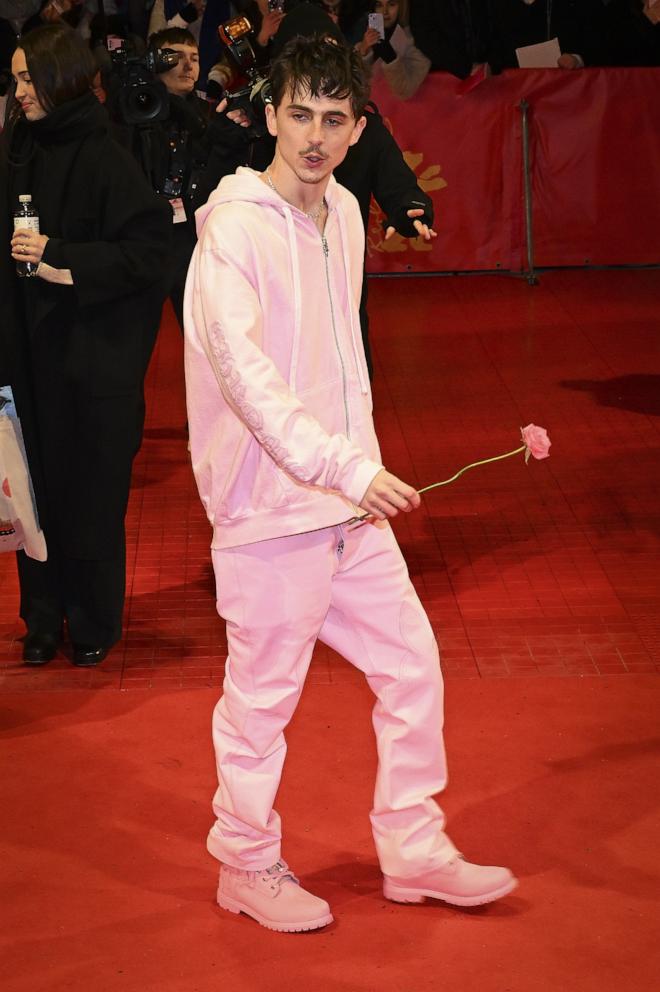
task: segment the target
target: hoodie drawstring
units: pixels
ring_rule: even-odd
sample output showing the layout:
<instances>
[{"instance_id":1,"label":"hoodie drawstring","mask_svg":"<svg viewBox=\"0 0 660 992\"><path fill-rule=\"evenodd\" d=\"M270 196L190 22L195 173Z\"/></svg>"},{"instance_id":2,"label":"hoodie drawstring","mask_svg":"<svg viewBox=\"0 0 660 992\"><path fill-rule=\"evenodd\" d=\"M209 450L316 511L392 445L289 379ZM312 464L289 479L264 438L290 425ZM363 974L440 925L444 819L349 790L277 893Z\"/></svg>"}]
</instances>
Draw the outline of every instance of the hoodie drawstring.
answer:
<instances>
[{"instance_id":1,"label":"hoodie drawstring","mask_svg":"<svg viewBox=\"0 0 660 992\"><path fill-rule=\"evenodd\" d=\"M292 391L296 393L297 371L300 347L301 327L301 294L299 260L295 230L295 226L292 213L288 206L284 206L284 213L286 221L289 241L294 293L294 331L293 335L290 380L289 384Z\"/></svg>"},{"instance_id":2,"label":"hoodie drawstring","mask_svg":"<svg viewBox=\"0 0 660 992\"><path fill-rule=\"evenodd\" d=\"M350 263L347 250L348 240L344 216L340 206L337 206L337 210L342 248L342 257L348 285L348 291L349 313L352 347L362 395L366 395L369 390L365 377L360 356L356 335L354 311L355 311L354 296Z\"/></svg>"},{"instance_id":3,"label":"hoodie drawstring","mask_svg":"<svg viewBox=\"0 0 660 992\"><path fill-rule=\"evenodd\" d=\"M269 202L282 211L286 222L294 297L294 318L289 385L292 391L296 392L301 342L302 302L300 265L294 217L290 205L275 192L271 192L258 178L258 173L246 167L239 167L233 176L224 177L217 189L210 197L207 203L198 209L195 214L198 237L201 241L204 227L210 213L217 205L238 200L261 203ZM354 291L348 254L349 240L344 216L341 206L336 204L339 226L343 264L347 281L351 343L362 395L368 395L369 387L360 358L356 327Z\"/></svg>"}]
</instances>

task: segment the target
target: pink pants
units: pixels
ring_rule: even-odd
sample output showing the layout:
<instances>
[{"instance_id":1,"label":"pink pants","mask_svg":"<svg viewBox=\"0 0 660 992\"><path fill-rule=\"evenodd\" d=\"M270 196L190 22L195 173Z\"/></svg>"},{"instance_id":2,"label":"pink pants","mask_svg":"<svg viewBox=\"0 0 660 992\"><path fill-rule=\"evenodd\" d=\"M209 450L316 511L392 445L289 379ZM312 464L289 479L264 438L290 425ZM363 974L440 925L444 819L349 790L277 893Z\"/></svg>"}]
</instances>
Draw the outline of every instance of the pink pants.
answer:
<instances>
[{"instance_id":1,"label":"pink pants","mask_svg":"<svg viewBox=\"0 0 660 992\"><path fill-rule=\"evenodd\" d=\"M376 697L373 719L377 742L378 767L371 821L380 866L385 874L408 877L446 863L456 851L443 831L445 817L431 797L446 786L446 763L442 737L443 688L437 647L428 619L413 588L396 539L387 523L344 526L213 552L219 613L226 619L229 651L223 693L213 713L213 735L219 782L213 805L217 820L209 833L208 850L221 861L236 868L260 871L280 859L281 823L273 805L280 781L286 750L284 731L298 704L317 637L363 671Z\"/></svg>"}]
</instances>

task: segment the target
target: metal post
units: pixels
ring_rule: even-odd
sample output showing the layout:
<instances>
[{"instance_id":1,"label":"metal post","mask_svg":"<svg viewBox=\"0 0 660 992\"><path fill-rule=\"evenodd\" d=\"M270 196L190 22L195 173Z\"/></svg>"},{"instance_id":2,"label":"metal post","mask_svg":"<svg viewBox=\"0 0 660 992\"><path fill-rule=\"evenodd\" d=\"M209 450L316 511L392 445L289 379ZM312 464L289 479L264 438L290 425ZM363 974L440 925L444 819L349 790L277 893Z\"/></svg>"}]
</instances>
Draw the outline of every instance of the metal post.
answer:
<instances>
[{"instance_id":1,"label":"metal post","mask_svg":"<svg viewBox=\"0 0 660 992\"><path fill-rule=\"evenodd\" d=\"M529 142L529 119L528 115L529 107L527 100L523 98L519 105L521 115L522 133L523 169L526 237L527 259L528 267L526 278L529 285L538 285L538 280L535 273L534 262L534 248L532 202L532 189Z\"/></svg>"}]
</instances>

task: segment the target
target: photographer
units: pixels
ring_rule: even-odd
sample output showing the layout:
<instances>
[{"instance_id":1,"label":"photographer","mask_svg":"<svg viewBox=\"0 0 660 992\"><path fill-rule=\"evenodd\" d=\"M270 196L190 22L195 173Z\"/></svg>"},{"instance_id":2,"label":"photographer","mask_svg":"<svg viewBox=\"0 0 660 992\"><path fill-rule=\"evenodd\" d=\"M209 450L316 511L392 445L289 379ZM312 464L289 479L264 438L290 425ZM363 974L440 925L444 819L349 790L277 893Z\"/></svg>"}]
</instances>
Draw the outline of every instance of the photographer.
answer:
<instances>
[{"instance_id":1,"label":"photographer","mask_svg":"<svg viewBox=\"0 0 660 992\"><path fill-rule=\"evenodd\" d=\"M223 176L234 171L244 158L247 139L242 129L235 127L220 113L214 113L211 105L194 94L199 74L199 51L193 36L183 28L168 28L153 35L149 41L146 64L154 67L156 74L145 86L124 78L113 80L111 101L114 115L121 117L126 140L154 189L169 201L172 209L173 238L168 285L168 291L179 325L183 326L182 310L186 273L195 242L194 210L204 202ZM147 85L150 99L144 99Z\"/></svg>"},{"instance_id":2,"label":"photographer","mask_svg":"<svg viewBox=\"0 0 660 992\"><path fill-rule=\"evenodd\" d=\"M150 24L152 33L168 27L188 28L198 41L200 56L200 89L205 90L210 69L224 56L218 36L218 26L239 14L246 14L255 31L256 50L261 64L268 62L268 50L271 39L275 35L284 15L284 0L206 0L156 0ZM156 14L159 6L161 17Z\"/></svg>"}]
</instances>

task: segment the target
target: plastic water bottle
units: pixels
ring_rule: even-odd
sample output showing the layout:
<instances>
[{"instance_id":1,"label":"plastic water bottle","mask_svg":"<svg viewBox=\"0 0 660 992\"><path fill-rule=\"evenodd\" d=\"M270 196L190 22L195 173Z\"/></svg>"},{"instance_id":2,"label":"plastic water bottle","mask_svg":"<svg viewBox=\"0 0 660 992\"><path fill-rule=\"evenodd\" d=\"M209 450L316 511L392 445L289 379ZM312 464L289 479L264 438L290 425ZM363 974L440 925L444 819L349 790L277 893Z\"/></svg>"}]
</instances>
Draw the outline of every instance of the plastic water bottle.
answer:
<instances>
[{"instance_id":1,"label":"plastic water bottle","mask_svg":"<svg viewBox=\"0 0 660 992\"><path fill-rule=\"evenodd\" d=\"M27 229L39 233L40 229L38 212L32 203L32 197L28 194L18 196L19 203L19 207L14 213L14 230L21 229ZM35 277L37 273L38 263L16 261L16 270L19 277Z\"/></svg>"}]
</instances>

